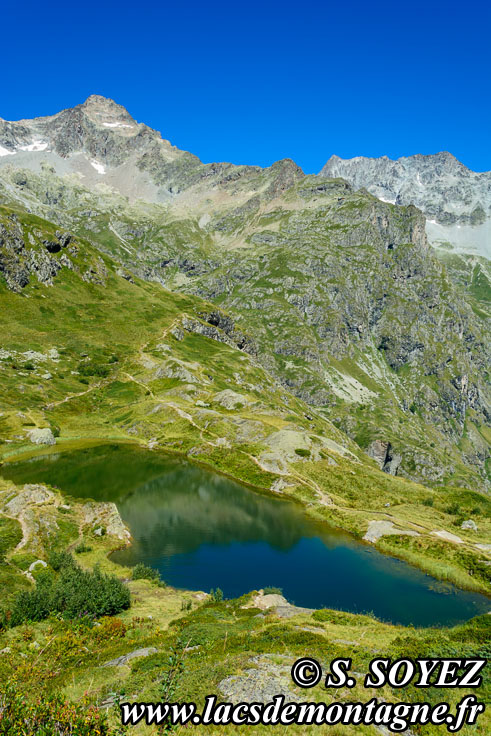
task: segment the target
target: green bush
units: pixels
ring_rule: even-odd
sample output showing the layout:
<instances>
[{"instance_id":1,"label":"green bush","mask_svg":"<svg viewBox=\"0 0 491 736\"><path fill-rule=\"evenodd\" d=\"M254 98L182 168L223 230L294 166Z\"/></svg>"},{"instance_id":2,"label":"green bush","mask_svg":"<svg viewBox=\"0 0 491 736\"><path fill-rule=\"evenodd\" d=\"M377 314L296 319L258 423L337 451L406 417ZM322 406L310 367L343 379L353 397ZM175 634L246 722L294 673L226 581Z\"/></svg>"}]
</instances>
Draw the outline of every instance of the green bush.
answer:
<instances>
[{"instance_id":1,"label":"green bush","mask_svg":"<svg viewBox=\"0 0 491 736\"><path fill-rule=\"evenodd\" d=\"M272 594L283 595L283 591L281 588L273 586L268 586L263 589L263 591L265 595Z\"/></svg>"},{"instance_id":2,"label":"green bush","mask_svg":"<svg viewBox=\"0 0 491 736\"><path fill-rule=\"evenodd\" d=\"M210 594L211 600L216 603L218 603L222 601L224 597L223 592L220 588L215 588L217 589L211 589Z\"/></svg>"},{"instance_id":3,"label":"green bush","mask_svg":"<svg viewBox=\"0 0 491 736\"><path fill-rule=\"evenodd\" d=\"M446 507L445 509L446 513L453 515L457 515L461 512L461 508L458 502L453 502L453 503Z\"/></svg>"},{"instance_id":4,"label":"green bush","mask_svg":"<svg viewBox=\"0 0 491 736\"><path fill-rule=\"evenodd\" d=\"M52 613L57 613L68 619L84 616L97 617L117 614L130 606L130 594L127 586L114 576L103 574L97 566L93 571L83 571L67 553L50 554L50 565L59 571L56 576L49 570L40 574L36 583L36 588L32 591L20 593L16 599L10 617L10 625L14 626L27 621L39 621L45 619Z\"/></svg>"},{"instance_id":5,"label":"green bush","mask_svg":"<svg viewBox=\"0 0 491 736\"><path fill-rule=\"evenodd\" d=\"M132 580L141 579L146 579L154 581L160 581L160 575L159 571L146 565L142 563L139 563L133 567L132 572Z\"/></svg>"},{"instance_id":6,"label":"green bush","mask_svg":"<svg viewBox=\"0 0 491 736\"><path fill-rule=\"evenodd\" d=\"M83 376L89 376L106 377L110 374L110 369L105 365L89 362L83 362L79 364L78 369L79 373Z\"/></svg>"},{"instance_id":7,"label":"green bush","mask_svg":"<svg viewBox=\"0 0 491 736\"><path fill-rule=\"evenodd\" d=\"M428 497L424 499L423 498L422 505L423 505L427 507L433 507L434 503L434 499L432 497Z\"/></svg>"},{"instance_id":8,"label":"green bush","mask_svg":"<svg viewBox=\"0 0 491 736\"><path fill-rule=\"evenodd\" d=\"M295 451L296 454L301 457L309 457L310 455L310 451L306 449L300 448L295 449Z\"/></svg>"},{"instance_id":9,"label":"green bush","mask_svg":"<svg viewBox=\"0 0 491 736\"><path fill-rule=\"evenodd\" d=\"M0 686L0 736L13 736L17 734L25 736L93 736L110 736L113 731L109 728L106 714L92 706L86 708L81 705L72 703L57 695L46 695L38 693L32 701L19 686L4 682Z\"/></svg>"},{"instance_id":10,"label":"green bush","mask_svg":"<svg viewBox=\"0 0 491 736\"><path fill-rule=\"evenodd\" d=\"M76 564L69 552L63 551L50 551L48 558L48 564L53 570L58 571L63 567L72 566Z\"/></svg>"},{"instance_id":11,"label":"green bush","mask_svg":"<svg viewBox=\"0 0 491 736\"><path fill-rule=\"evenodd\" d=\"M81 543L75 547L75 550L74 550L76 554L79 554L92 551L92 547L89 545L87 545L83 542Z\"/></svg>"}]
</instances>

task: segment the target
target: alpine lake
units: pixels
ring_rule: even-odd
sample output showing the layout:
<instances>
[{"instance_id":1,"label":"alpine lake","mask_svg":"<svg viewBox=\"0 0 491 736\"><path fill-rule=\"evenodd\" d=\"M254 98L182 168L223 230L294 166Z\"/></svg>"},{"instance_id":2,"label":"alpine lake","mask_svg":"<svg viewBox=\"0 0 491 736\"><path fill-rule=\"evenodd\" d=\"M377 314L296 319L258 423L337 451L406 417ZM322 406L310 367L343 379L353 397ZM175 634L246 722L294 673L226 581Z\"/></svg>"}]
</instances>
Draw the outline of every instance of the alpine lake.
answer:
<instances>
[{"instance_id":1,"label":"alpine lake","mask_svg":"<svg viewBox=\"0 0 491 736\"><path fill-rule=\"evenodd\" d=\"M491 610L490 600L485 596L441 582L404 562L379 552L372 546L326 524L311 520L299 505L272 495L257 492L185 460L123 444L105 444L90 448L41 455L31 459L6 463L0 470L2 476L20 485L27 483L46 483L75 498L114 502L132 534L132 545L111 554L114 561L129 566L142 562L158 570L166 583L177 588L207 591L219 587L227 599L268 586L279 587L290 602L309 608L332 608L357 613L372 613L381 620L413 626L450 626Z\"/></svg>"}]
</instances>

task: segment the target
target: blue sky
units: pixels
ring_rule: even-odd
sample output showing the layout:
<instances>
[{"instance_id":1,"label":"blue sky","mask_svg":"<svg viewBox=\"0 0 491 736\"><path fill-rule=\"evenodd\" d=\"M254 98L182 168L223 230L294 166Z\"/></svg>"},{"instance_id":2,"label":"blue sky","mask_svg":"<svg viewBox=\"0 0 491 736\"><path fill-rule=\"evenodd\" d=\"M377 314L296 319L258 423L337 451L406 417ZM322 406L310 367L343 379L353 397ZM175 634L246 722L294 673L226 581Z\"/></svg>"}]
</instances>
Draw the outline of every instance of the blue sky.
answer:
<instances>
[{"instance_id":1,"label":"blue sky","mask_svg":"<svg viewBox=\"0 0 491 736\"><path fill-rule=\"evenodd\" d=\"M0 11L2 29L2 75L0 116L10 120L48 114L78 104L94 92L120 101L136 119L160 130L172 143L199 156L202 160L269 165L280 158L291 157L307 172L316 173L333 152L345 158L358 155L395 157L448 150L474 170L491 170L491 2L470 0L462 4L428 0L424 2L310 2L271 1L225 2L118 2L103 0L79 3L2 0Z\"/></svg>"}]
</instances>

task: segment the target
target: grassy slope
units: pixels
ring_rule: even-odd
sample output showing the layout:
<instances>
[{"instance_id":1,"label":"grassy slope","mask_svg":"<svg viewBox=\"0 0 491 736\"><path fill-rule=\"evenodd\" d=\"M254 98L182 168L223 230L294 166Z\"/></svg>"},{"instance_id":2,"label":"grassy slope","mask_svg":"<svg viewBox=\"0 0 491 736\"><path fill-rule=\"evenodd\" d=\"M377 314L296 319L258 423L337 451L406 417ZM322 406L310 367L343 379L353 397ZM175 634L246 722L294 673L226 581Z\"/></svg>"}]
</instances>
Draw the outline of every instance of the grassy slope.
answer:
<instances>
[{"instance_id":1,"label":"grassy slope","mask_svg":"<svg viewBox=\"0 0 491 736\"><path fill-rule=\"evenodd\" d=\"M485 569L474 543L487 541L486 498L457 489L430 489L383 473L321 415L284 391L249 356L227 345L179 328L183 316L204 308L199 300L165 291L160 286L135 279L134 285L117 275L111 261L105 257L105 285L86 283L76 272L62 269L51 287L32 282L19 296L0 285L2 346L12 357L0 361L0 451L3 461L47 450L28 443L25 433L36 426L60 428L60 438L52 451L108 439L137 442L181 453L190 452L198 461L266 490L278 476L260 466L269 436L285 428L313 437L312 449L324 448L317 461L300 457L287 468L288 493L307 504L309 513L363 536L369 520L386 518L403 527L419 530L421 537L387 537L378 544L443 578L486 591ZM201 648L186 656L186 671L179 689L180 698L202 693L206 675L212 679L205 686L212 691L222 677L248 667L249 657L260 652L286 655L312 653L324 661L333 653L347 651L333 640L359 641L359 672L375 647L387 652L399 651L398 638L407 638L416 651L434 651L435 632L414 632L361 617L329 613L324 620L256 619L236 602L203 608L192 594L157 588L146 582L131 582L133 608L122 617L128 629L121 638L107 623L108 634L98 634L55 621L17 629L0 636L0 647L11 646L9 656L0 658L0 669L5 674L21 664L19 677L27 684L45 677L49 687L78 699L87 689L90 699L100 702L107 692L120 691L123 677L126 693L143 698L152 696L165 664L165 653L137 662L123 671L98 669L98 664L139 646L155 646L164 653L180 638L201 643ZM3 550L7 559L0 567L0 580L13 592L29 585L23 572L34 558L46 556L46 550L29 544L16 551L20 533L18 522L0 515ZM90 567L96 562L125 576L129 572L113 565L104 556L115 540L99 540L81 526L77 506L69 513L57 512L59 531L54 541L61 547L72 546L83 536L93 549L79 560ZM476 621L471 627L441 632L438 652L477 651L482 624ZM231 389L247 398L247 405L229 411L214 400L223 389ZM80 240L76 265L82 272L100 256L90 245ZM457 532L467 543L458 547L428 534L434 528ZM22 354L29 349L45 353L56 347L59 359L34 362ZM51 237L54 227L29 215L22 217L26 232L35 226ZM473 511L480 532L461 532L458 521ZM83 376L79 369L88 363L108 369L108 376ZM238 436L237 420L251 422L249 437ZM181 611L182 602L192 600L192 612ZM31 642L47 647L41 658ZM1 491L15 492L11 484L2 484ZM338 443L337 449L321 444L324 440ZM342 456L343 445L355 456ZM451 501L459 502L461 509L450 508ZM323 631L303 631L304 625ZM432 497L433 506L421 504Z\"/></svg>"}]
</instances>

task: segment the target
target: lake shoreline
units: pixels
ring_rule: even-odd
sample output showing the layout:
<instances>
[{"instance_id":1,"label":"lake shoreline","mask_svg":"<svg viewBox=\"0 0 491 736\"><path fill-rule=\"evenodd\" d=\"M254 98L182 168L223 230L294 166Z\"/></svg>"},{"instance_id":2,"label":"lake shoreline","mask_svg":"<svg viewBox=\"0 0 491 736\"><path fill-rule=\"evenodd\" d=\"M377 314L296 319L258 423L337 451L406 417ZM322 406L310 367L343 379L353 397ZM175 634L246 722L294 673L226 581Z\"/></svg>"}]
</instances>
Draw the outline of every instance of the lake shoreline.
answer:
<instances>
[{"instance_id":1,"label":"lake shoreline","mask_svg":"<svg viewBox=\"0 0 491 736\"><path fill-rule=\"evenodd\" d=\"M229 479L267 498L288 500L296 505L308 519L320 524L325 530L339 531L346 533L358 544L374 549L379 553L389 558L401 560L409 564L413 569L418 569L436 579L451 583L461 590L473 592L489 597L489 591L485 586L477 585L462 585L438 576L431 564L431 558L415 561L407 558L403 551L398 555L391 550L387 550L364 542L357 534L343 526L333 524L318 514L315 507L310 507L291 494L278 494L266 488L247 483L233 475L222 472L209 464L198 460L174 449L149 448L142 442L126 439L122 442L115 438L92 438L66 439L53 446L35 448L23 446L12 451L5 458L5 465L29 459L72 451L78 449L85 449L107 445L130 446L163 456L181 459L192 465L214 473L221 477ZM108 555L117 550L113 549L108 552ZM0 466L0 476L2 473L2 466ZM120 549L127 546L122 544Z\"/></svg>"}]
</instances>

